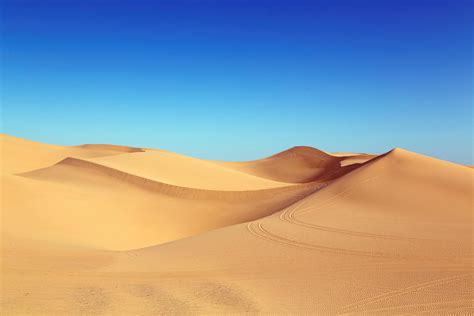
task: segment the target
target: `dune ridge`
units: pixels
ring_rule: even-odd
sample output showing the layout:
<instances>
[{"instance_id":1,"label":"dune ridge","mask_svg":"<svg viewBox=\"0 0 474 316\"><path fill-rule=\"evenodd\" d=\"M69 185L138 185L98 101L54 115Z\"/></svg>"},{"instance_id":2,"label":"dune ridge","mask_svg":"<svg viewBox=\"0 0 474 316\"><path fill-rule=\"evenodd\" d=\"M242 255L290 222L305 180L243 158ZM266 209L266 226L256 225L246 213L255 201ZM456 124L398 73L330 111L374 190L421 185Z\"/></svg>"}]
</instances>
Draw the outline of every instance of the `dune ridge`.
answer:
<instances>
[{"instance_id":1,"label":"dune ridge","mask_svg":"<svg viewBox=\"0 0 474 316\"><path fill-rule=\"evenodd\" d=\"M20 173L30 171L51 165L69 156L81 158L89 158L122 154L125 151L134 149L125 149L130 147L113 145L101 146L88 145L78 146L63 146L47 144L28 140L4 134L0 134L1 164L1 172L12 174Z\"/></svg>"},{"instance_id":2,"label":"dune ridge","mask_svg":"<svg viewBox=\"0 0 474 316\"><path fill-rule=\"evenodd\" d=\"M261 198L269 197L286 192L308 192L323 187L326 183L317 182L307 183L296 186L291 185L283 187L267 189L238 191L228 191L208 190L184 187L177 186L159 182L146 178L128 173L90 161L76 158L68 157L54 165L59 166L65 165L80 168L82 172L90 171L112 177L118 180L127 182L142 189L186 199L201 199L205 200L210 199L230 201L234 201L258 197ZM51 167L20 174L21 176L36 179L51 179L48 173Z\"/></svg>"},{"instance_id":3,"label":"dune ridge","mask_svg":"<svg viewBox=\"0 0 474 316\"><path fill-rule=\"evenodd\" d=\"M76 147L88 149L99 150L113 151L120 152L128 153L137 152L142 152L146 151L142 148L118 145L104 144L82 144L84 145L80 145L76 146Z\"/></svg>"},{"instance_id":4,"label":"dune ridge","mask_svg":"<svg viewBox=\"0 0 474 316\"><path fill-rule=\"evenodd\" d=\"M89 160L116 169L151 179L156 181L178 186L202 189L225 191L238 191L264 189L288 186L293 183L280 182L274 181L243 172L217 164L211 161L189 157L166 151L149 149L144 152L138 153L131 155L117 155L94 158Z\"/></svg>"},{"instance_id":5,"label":"dune ridge","mask_svg":"<svg viewBox=\"0 0 474 316\"><path fill-rule=\"evenodd\" d=\"M221 165L264 178L277 181L292 183L306 183L318 180L332 180L349 171L356 168L361 164L352 164L345 166L341 166L341 162L348 157L336 157L315 148L306 146L297 146L284 151L263 159L244 162L219 162Z\"/></svg>"}]
</instances>

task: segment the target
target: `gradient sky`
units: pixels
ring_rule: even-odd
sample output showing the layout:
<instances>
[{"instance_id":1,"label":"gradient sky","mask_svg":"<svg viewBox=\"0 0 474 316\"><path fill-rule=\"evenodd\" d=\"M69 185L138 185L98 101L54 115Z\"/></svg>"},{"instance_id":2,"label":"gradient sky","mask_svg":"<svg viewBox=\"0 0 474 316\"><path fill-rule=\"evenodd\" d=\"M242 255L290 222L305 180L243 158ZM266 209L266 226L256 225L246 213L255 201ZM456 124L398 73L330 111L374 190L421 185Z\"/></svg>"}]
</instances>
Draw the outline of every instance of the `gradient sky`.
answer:
<instances>
[{"instance_id":1,"label":"gradient sky","mask_svg":"<svg viewBox=\"0 0 474 316\"><path fill-rule=\"evenodd\" d=\"M248 160L266 156L296 145L307 145L330 151L381 152L398 147L460 163L472 163L472 0L392 0L234 1L226 0L204 1L117 1L42 1L2 0L2 131L11 135L55 144L109 143L160 148L203 158L231 160Z\"/></svg>"}]
</instances>

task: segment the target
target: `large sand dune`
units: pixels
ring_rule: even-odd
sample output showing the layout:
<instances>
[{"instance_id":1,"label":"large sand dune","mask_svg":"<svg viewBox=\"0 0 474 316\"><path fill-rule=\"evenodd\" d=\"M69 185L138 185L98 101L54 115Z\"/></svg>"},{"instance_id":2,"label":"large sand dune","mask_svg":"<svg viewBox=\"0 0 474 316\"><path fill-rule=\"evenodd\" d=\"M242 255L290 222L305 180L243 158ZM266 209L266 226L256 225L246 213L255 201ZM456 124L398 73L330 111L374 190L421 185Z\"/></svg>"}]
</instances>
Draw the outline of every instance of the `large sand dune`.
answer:
<instances>
[{"instance_id":1,"label":"large sand dune","mask_svg":"<svg viewBox=\"0 0 474 316\"><path fill-rule=\"evenodd\" d=\"M58 146L42 144L1 135L2 155L2 315L80 315L117 314L121 315L250 314L425 314L468 315L474 313L473 232L473 169L398 149L379 156L347 153L330 154L310 147L296 147L270 157L250 162L229 162L207 161L159 150L107 145Z\"/></svg>"}]
</instances>

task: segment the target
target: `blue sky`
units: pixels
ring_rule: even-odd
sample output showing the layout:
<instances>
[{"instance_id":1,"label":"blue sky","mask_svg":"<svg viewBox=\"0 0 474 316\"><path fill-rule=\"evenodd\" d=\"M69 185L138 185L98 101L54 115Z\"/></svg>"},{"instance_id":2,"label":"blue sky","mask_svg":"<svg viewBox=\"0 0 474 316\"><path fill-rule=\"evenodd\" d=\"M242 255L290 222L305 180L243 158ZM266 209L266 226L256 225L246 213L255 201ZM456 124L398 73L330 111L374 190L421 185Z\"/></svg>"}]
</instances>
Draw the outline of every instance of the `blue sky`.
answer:
<instances>
[{"instance_id":1,"label":"blue sky","mask_svg":"<svg viewBox=\"0 0 474 316\"><path fill-rule=\"evenodd\" d=\"M296 145L308 145L330 151L382 152L398 147L460 163L472 163L472 2L461 0L397 0L229 1L137 0L133 1L89 0L38 1L6 0L2 2L2 129L5 133L38 141L60 144L109 143L161 148L203 158L231 160L247 160L263 157Z\"/></svg>"}]
</instances>

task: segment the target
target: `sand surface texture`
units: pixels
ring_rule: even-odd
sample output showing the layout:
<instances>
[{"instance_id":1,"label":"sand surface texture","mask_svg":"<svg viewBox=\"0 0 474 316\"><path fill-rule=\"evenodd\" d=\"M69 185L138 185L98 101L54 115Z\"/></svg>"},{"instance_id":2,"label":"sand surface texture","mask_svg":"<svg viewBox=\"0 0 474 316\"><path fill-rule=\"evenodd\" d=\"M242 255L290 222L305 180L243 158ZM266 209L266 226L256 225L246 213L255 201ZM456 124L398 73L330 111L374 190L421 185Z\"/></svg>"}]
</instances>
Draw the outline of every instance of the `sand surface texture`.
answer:
<instances>
[{"instance_id":1,"label":"sand surface texture","mask_svg":"<svg viewBox=\"0 0 474 316\"><path fill-rule=\"evenodd\" d=\"M55 146L1 135L1 315L182 315L205 314L330 315L403 314L474 315L473 200L474 169L399 149L380 155L349 153L330 154L310 147L295 147L264 159L245 162L228 162L201 160L161 150L109 145Z\"/></svg>"}]
</instances>

